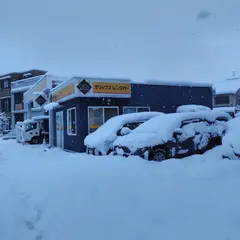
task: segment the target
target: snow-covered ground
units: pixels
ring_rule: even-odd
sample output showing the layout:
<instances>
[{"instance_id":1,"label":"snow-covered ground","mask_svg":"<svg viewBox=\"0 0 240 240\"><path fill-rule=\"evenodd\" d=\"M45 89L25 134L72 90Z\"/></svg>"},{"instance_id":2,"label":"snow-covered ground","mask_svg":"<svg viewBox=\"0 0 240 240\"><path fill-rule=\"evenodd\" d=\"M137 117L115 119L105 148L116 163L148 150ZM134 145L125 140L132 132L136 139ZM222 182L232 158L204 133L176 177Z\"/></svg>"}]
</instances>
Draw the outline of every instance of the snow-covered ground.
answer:
<instances>
[{"instance_id":1,"label":"snow-covered ground","mask_svg":"<svg viewBox=\"0 0 240 240\"><path fill-rule=\"evenodd\" d=\"M240 161L222 160L221 155L221 147L216 148L201 156L195 156L180 160L170 160L160 163L143 160L137 157L132 157L127 159L119 157L97 157L74 153L69 153L56 149L48 149L42 146L33 146L17 144L14 140L0 141L0 240L160 240L240 240Z\"/></svg>"}]
</instances>

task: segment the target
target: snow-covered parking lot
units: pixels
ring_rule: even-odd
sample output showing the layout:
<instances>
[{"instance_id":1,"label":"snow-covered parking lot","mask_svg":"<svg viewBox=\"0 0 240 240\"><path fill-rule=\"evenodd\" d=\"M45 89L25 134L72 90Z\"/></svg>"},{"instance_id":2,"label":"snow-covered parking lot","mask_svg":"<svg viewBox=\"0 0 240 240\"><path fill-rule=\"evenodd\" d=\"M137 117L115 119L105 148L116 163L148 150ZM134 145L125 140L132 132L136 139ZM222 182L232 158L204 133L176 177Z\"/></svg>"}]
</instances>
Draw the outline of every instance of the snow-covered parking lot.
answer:
<instances>
[{"instance_id":1,"label":"snow-covered parking lot","mask_svg":"<svg viewBox=\"0 0 240 240\"><path fill-rule=\"evenodd\" d=\"M17 144L14 140L0 141L0 240L7 240L156 240L240 240L240 161L221 159L221 147L216 148L201 156L194 156L180 160L170 160L160 163L143 160L137 157L131 157L127 159L119 157L97 157L74 153L69 153L56 149L48 149L42 146L34 146Z\"/></svg>"}]
</instances>

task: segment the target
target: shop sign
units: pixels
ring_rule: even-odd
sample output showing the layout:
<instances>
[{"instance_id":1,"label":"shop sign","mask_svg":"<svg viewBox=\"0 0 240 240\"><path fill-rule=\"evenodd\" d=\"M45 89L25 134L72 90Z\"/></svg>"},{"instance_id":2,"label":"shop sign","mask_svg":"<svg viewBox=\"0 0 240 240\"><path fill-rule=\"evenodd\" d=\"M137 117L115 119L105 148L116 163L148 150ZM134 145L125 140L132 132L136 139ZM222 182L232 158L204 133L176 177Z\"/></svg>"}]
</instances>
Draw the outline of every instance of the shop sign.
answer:
<instances>
[{"instance_id":1,"label":"shop sign","mask_svg":"<svg viewBox=\"0 0 240 240\"><path fill-rule=\"evenodd\" d=\"M90 91L92 87L91 86L84 78L77 86L77 88L80 89L78 90L84 94L84 95Z\"/></svg>"},{"instance_id":2,"label":"shop sign","mask_svg":"<svg viewBox=\"0 0 240 240\"><path fill-rule=\"evenodd\" d=\"M74 84L72 84L74 83L70 84L60 89L52 94L52 101L54 102L65 97L70 95L74 93Z\"/></svg>"},{"instance_id":3,"label":"shop sign","mask_svg":"<svg viewBox=\"0 0 240 240\"><path fill-rule=\"evenodd\" d=\"M115 94L131 94L131 87L130 83L118 83L100 82L93 82L93 93L98 93Z\"/></svg>"},{"instance_id":4,"label":"shop sign","mask_svg":"<svg viewBox=\"0 0 240 240\"><path fill-rule=\"evenodd\" d=\"M46 103L46 99L42 96L41 95L37 97L35 101L36 101L37 104L41 106L45 104Z\"/></svg>"}]
</instances>

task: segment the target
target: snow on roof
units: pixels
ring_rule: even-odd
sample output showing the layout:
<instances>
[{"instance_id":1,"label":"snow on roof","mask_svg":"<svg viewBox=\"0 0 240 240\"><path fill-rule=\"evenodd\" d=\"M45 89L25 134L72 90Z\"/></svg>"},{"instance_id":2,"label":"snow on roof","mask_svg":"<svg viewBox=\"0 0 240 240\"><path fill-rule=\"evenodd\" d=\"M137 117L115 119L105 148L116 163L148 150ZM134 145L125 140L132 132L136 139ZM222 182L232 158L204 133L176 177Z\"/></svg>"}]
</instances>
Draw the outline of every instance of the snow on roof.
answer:
<instances>
[{"instance_id":1,"label":"snow on roof","mask_svg":"<svg viewBox=\"0 0 240 240\"><path fill-rule=\"evenodd\" d=\"M96 131L90 134L85 138L84 143L86 146L90 147L98 147L102 145L106 140L112 142L117 138L117 131L127 123L142 121L145 121L162 114L164 113L156 112L142 112L140 113L131 113L117 116L110 119L96 130Z\"/></svg>"},{"instance_id":2,"label":"snow on roof","mask_svg":"<svg viewBox=\"0 0 240 240\"><path fill-rule=\"evenodd\" d=\"M153 118L144 123L137 128L130 134L117 139L114 143L114 146L124 146L128 147L134 151L139 148L150 146L154 146L156 145L165 143L171 139L174 130L181 127L181 123L185 120L198 119L205 119L210 122L214 121L219 117L224 117L227 119L232 119L227 113L219 111L212 110L210 111L187 112L181 113L176 113L164 114Z\"/></svg>"},{"instance_id":3,"label":"snow on roof","mask_svg":"<svg viewBox=\"0 0 240 240\"><path fill-rule=\"evenodd\" d=\"M23 75L24 77L31 76L32 76L32 73L24 73Z\"/></svg>"},{"instance_id":4,"label":"snow on roof","mask_svg":"<svg viewBox=\"0 0 240 240\"><path fill-rule=\"evenodd\" d=\"M50 102L52 103L49 103L44 106L44 110L47 111L53 110L53 109L58 107L59 105L59 104L55 102Z\"/></svg>"},{"instance_id":5,"label":"snow on roof","mask_svg":"<svg viewBox=\"0 0 240 240\"><path fill-rule=\"evenodd\" d=\"M28 90L30 90L28 89L32 86L26 86L22 87L17 87L13 89L11 87L11 92L13 93L20 92L24 92Z\"/></svg>"},{"instance_id":6,"label":"snow on roof","mask_svg":"<svg viewBox=\"0 0 240 240\"><path fill-rule=\"evenodd\" d=\"M216 90L216 94L236 94L236 93L240 88L240 78L232 78L234 79L229 79L215 83L214 86Z\"/></svg>"},{"instance_id":7,"label":"snow on roof","mask_svg":"<svg viewBox=\"0 0 240 240\"><path fill-rule=\"evenodd\" d=\"M11 76L9 75L5 76L4 76L0 78L0 80L12 79L11 78Z\"/></svg>"},{"instance_id":8,"label":"snow on roof","mask_svg":"<svg viewBox=\"0 0 240 240\"><path fill-rule=\"evenodd\" d=\"M208 107L201 105L181 105L183 106L179 106L176 111L176 112L180 113L181 112L191 112L204 111L208 111L212 110Z\"/></svg>"},{"instance_id":9,"label":"snow on roof","mask_svg":"<svg viewBox=\"0 0 240 240\"><path fill-rule=\"evenodd\" d=\"M137 84L144 84L155 85L159 85L176 86L182 86L199 87L212 87L212 85L211 83L197 82L180 81L176 81L158 80L151 80L135 81L135 80L131 82Z\"/></svg>"}]
</instances>

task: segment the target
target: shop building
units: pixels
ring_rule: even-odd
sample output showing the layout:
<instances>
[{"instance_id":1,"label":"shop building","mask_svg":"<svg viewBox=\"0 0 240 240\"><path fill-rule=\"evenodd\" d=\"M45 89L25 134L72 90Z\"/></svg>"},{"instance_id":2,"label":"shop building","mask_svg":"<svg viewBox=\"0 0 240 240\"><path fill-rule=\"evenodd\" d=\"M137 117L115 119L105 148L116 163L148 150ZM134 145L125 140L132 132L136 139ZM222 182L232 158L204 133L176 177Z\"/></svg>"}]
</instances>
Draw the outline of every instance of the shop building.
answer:
<instances>
[{"instance_id":1,"label":"shop building","mask_svg":"<svg viewBox=\"0 0 240 240\"><path fill-rule=\"evenodd\" d=\"M145 111L156 111L168 113L175 112L178 106L186 104L200 104L212 108L212 85L207 84L189 83L171 83L156 81L150 81L143 83L133 83L129 80L119 79L84 78L80 77L74 77L52 89L50 93L52 102L58 103L59 107L50 110L50 144L67 150L81 152L85 151L84 142L84 138L90 133L94 131L105 122L112 117L120 114Z\"/></svg>"}]
</instances>

